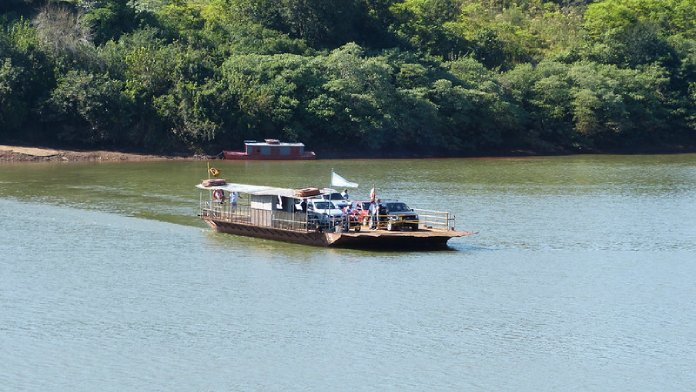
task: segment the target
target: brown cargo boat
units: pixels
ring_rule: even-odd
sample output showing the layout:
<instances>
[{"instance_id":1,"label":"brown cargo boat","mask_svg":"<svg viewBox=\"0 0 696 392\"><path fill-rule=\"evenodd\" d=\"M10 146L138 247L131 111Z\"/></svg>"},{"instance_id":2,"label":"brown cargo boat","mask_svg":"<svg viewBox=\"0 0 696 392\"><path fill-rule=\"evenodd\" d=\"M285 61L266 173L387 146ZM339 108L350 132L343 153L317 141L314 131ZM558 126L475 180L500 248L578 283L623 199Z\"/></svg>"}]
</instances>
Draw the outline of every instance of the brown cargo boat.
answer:
<instances>
[{"instance_id":1,"label":"brown cargo boat","mask_svg":"<svg viewBox=\"0 0 696 392\"><path fill-rule=\"evenodd\" d=\"M449 239L473 234L466 231L455 231L454 226L454 216L445 212L414 209L415 221L408 225L416 230L401 231L391 230L393 226L388 223L389 216L380 217L371 230L367 221L354 221L349 214L327 213L308 209L302 199L335 193L333 189L304 188L300 189L282 188L255 185L227 183L223 182L208 186L202 183L196 186L201 190L199 215L204 222L217 231L226 233L316 246L364 249L406 249L410 250L444 248Z\"/></svg>"}]
</instances>

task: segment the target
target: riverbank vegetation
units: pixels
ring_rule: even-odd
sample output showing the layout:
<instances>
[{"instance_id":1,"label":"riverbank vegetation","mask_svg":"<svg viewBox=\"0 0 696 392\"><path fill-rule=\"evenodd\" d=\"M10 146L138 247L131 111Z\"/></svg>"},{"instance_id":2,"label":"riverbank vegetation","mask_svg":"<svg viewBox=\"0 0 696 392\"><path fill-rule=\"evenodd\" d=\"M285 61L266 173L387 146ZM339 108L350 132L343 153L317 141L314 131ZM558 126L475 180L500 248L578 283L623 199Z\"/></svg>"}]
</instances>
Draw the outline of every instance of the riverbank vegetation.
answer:
<instances>
[{"instance_id":1,"label":"riverbank vegetation","mask_svg":"<svg viewBox=\"0 0 696 392\"><path fill-rule=\"evenodd\" d=\"M694 149L696 145L696 5L690 0L87 0L4 0L0 6L0 143L55 145L82 148L119 148L162 153L183 151L216 153L224 148L240 149L243 140L273 137L289 141L302 141L317 152L342 156L467 155L528 151L547 153Z\"/></svg>"}]
</instances>

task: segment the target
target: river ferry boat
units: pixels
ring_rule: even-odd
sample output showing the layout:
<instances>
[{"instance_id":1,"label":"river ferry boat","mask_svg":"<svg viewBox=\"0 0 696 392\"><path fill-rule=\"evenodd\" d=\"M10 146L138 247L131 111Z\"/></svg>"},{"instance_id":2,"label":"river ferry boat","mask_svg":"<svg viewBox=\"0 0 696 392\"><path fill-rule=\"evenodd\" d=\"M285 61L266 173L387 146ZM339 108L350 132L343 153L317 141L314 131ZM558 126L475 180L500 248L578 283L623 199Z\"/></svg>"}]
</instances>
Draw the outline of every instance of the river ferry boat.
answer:
<instances>
[{"instance_id":1,"label":"river ferry boat","mask_svg":"<svg viewBox=\"0 0 696 392\"><path fill-rule=\"evenodd\" d=\"M196 186L200 191L199 216L205 223L218 232L317 246L365 249L401 249L408 250L444 248L450 238L468 236L471 232L454 230L454 216L446 212L414 209L410 217L416 220L406 221L409 230L396 230L388 215L381 216L373 226L368 220L354 220L350 214L336 214L332 206L320 212L320 202L332 203L322 200L321 196L336 193L333 189L304 188L298 189L231 183L217 179L204 181ZM307 201L312 201L316 209L307 206Z\"/></svg>"},{"instance_id":2,"label":"river ferry boat","mask_svg":"<svg viewBox=\"0 0 696 392\"><path fill-rule=\"evenodd\" d=\"M245 147L245 151L229 151L225 150L222 152L224 159L231 160L309 160L316 159L316 154L312 151L305 151L305 147L303 143L293 143L281 142L276 139L266 139L262 142L258 142L254 140L248 140L244 142Z\"/></svg>"}]
</instances>

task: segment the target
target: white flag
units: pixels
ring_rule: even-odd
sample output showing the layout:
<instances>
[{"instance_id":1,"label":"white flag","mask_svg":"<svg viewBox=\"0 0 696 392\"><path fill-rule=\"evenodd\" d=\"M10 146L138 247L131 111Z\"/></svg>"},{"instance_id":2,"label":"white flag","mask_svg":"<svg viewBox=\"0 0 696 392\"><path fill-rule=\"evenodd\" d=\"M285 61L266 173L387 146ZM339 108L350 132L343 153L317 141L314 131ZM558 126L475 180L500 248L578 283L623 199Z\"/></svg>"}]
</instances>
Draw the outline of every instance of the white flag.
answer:
<instances>
[{"instance_id":1,"label":"white flag","mask_svg":"<svg viewBox=\"0 0 696 392\"><path fill-rule=\"evenodd\" d=\"M352 182L346 180L346 179L332 171L331 184L331 185L336 187L357 188L359 184Z\"/></svg>"}]
</instances>

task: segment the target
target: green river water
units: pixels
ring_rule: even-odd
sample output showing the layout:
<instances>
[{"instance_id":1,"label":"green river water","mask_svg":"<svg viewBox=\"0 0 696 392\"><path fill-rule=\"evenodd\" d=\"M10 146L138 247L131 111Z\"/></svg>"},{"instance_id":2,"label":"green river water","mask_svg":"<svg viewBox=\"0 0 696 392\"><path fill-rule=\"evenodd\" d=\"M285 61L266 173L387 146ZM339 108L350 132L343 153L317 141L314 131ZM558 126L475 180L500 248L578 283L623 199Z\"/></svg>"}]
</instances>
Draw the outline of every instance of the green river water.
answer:
<instances>
[{"instance_id":1,"label":"green river water","mask_svg":"<svg viewBox=\"0 0 696 392\"><path fill-rule=\"evenodd\" d=\"M508 390L512 391L605 390L688 391L696 389L696 204L696 154L677 155L417 160L324 160L300 162L212 162L228 181L286 187L329 186L331 169L361 186L350 195L365 199L374 183L379 197L400 199L415 207L454 212L457 229L478 232L473 236L451 240L446 251L413 252L324 249L214 233L196 217L200 193L193 187L206 176L206 162L44 163L0 164L0 391L249 391Z\"/></svg>"}]
</instances>

